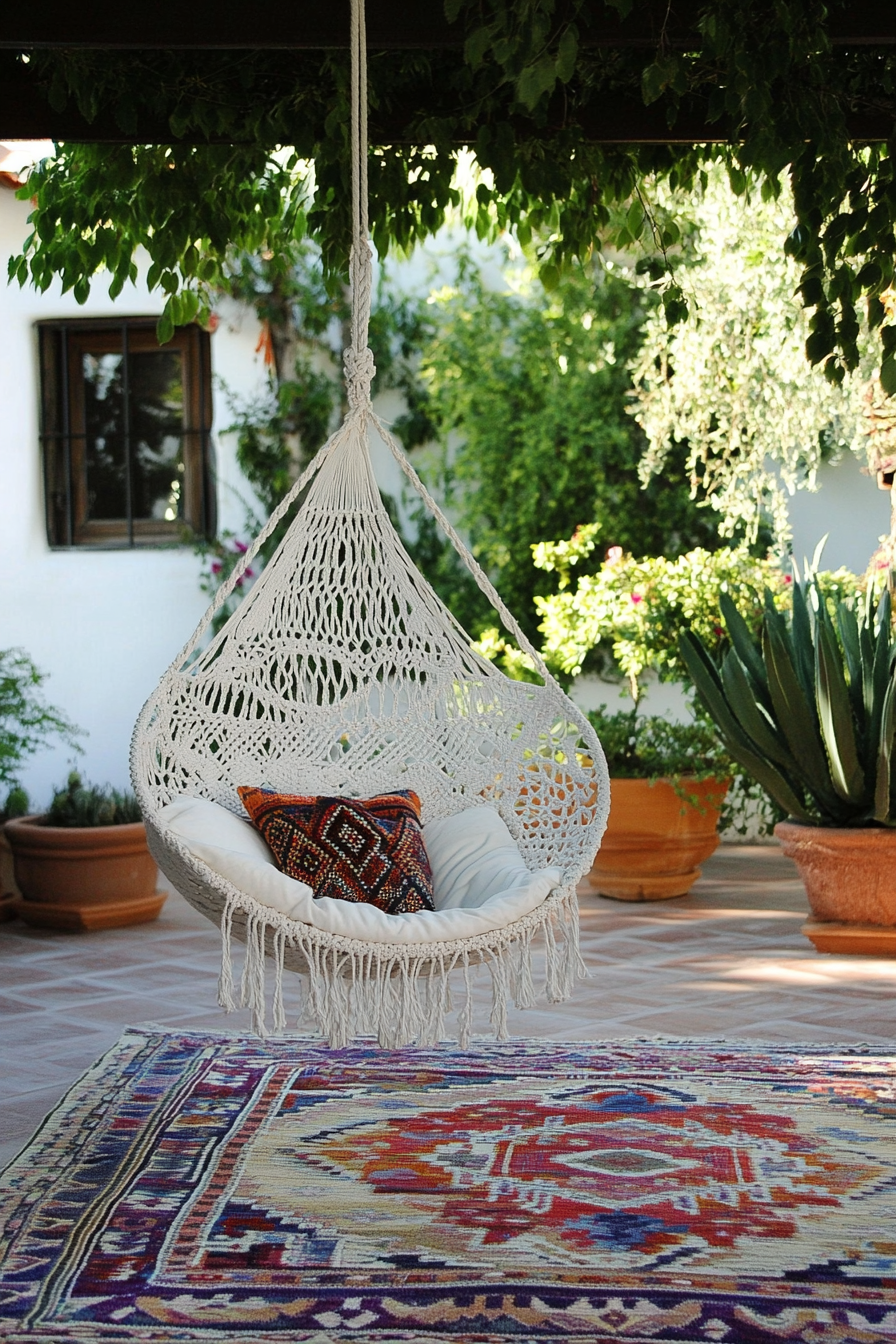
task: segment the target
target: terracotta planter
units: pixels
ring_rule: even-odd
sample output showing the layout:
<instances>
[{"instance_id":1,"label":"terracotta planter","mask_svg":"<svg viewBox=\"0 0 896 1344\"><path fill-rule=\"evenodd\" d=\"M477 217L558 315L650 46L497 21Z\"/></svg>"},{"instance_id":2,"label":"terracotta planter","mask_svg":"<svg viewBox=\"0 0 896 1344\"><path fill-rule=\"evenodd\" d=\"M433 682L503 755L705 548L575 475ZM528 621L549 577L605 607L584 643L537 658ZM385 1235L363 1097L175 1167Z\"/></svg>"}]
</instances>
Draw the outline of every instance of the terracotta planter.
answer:
<instances>
[{"instance_id":1,"label":"terracotta planter","mask_svg":"<svg viewBox=\"0 0 896 1344\"><path fill-rule=\"evenodd\" d=\"M802 929L820 951L896 955L896 831L880 828L827 828L782 821L774 829L784 851L795 862L806 891L813 917Z\"/></svg>"},{"instance_id":2,"label":"terracotta planter","mask_svg":"<svg viewBox=\"0 0 896 1344\"><path fill-rule=\"evenodd\" d=\"M598 893L618 900L639 901L668 899L686 894L700 875L699 864L713 853L719 842L718 830L719 813L729 782L711 779L687 784L688 793L699 800L696 805L681 797L668 781L652 783L643 779L611 779L611 805L607 830L588 880Z\"/></svg>"},{"instance_id":3,"label":"terracotta planter","mask_svg":"<svg viewBox=\"0 0 896 1344\"><path fill-rule=\"evenodd\" d=\"M15 898L19 895L15 882L13 858L11 849L5 835L5 824L0 824L0 922L13 918L15 914Z\"/></svg>"},{"instance_id":4,"label":"terracotta planter","mask_svg":"<svg viewBox=\"0 0 896 1344\"><path fill-rule=\"evenodd\" d=\"M29 924L72 931L94 930L146 922L157 917L167 896L156 889L157 867L147 848L145 828L142 823L90 828L63 828L44 825L42 816L31 816L7 822L6 835L13 853L16 880L23 899L16 902L16 913Z\"/></svg>"}]
</instances>

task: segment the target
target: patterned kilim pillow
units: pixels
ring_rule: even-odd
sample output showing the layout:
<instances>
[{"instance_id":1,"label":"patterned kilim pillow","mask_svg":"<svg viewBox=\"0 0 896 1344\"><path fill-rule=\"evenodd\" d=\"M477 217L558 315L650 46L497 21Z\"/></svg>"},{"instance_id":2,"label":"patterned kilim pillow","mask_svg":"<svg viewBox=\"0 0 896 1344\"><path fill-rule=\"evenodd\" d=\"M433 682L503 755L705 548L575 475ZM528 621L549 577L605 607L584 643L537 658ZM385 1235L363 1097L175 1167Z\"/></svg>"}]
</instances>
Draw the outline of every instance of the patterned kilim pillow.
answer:
<instances>
[{"instance_id":1,"label":"patterned kilim pillow","mask_svg":"<svg viewBox=\"0 0 896 1344\"><path fill-rule=\"evenodd\" d=\"M241 787L238 791L247 813L273 852L279 870L311 887L315 896L369 903L390 914L434 910L431 868L422 837L419 798L412 791L401 791L367 800L286 795L259 788Z\"/></svg>"}]
</instances>

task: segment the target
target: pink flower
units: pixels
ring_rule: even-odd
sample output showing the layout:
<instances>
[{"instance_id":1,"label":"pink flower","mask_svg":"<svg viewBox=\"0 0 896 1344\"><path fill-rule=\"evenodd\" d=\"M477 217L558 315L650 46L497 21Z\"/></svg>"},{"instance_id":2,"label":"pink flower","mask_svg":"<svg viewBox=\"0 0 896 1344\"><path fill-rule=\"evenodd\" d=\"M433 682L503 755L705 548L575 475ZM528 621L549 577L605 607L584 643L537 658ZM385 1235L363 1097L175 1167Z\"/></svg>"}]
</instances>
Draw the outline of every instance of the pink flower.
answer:
<instances>
[{"instance_id":1,"label":"pink flower","mask_svg":"<svg viewBox=\"0 0 896 1344\"><path fill-rule=\"evenodd\" d=\"M644 599L642 595L637 593L631 593L630 598L631 602L636 605L642 602Z\"/></svg>"},{"instance_id":2,"label":"pink flower","mask_svg":"<svg viewBox=\"0 0 896 1344\"><path fill-rule=\"evenodd\" d=\"M606 562L609 564L614 564L619 562L623 556L623 548L617 544L609 548L606 555Z\"/></svg>"},{"instance_id":3,"label":"pink flower","mask_svg":"<svg viewBox=\"0 0 896 1344\"><path fill-rule=\"evenodd\" d=\"M221 560L216 560L211 563L210 570L211 568L211 573L216 574L220 573L223 567Z\"/></svg>"},{"instance_id":4,"label":"pink flower","mask_svg":"<svg viewBox=\"0 0 896 1344\"><path fill-rule=\"evenodd\" d=\"M248 550L248 546L240 541L235 539L233 543L234 551L240 554L244 553Z\"/></svg>"},{"instance_id":5,"label":"pink flower","mask_svg":"<svg viewBox=\"0 0 896 1344\"><path fill-rule=\"evenodd\" d=\"M244 573L244 578L254 578L254 572L251 567L247 567Z\"/></svg>"},{"instance_id":6,"label":"pink flower","mask_svg":"<svg viewBox=\"0 0 896 1344\"><path fill-rule=\"evenodd\" d=\"M786 574L783 580L785 584L790 584L793 582L792 575Z\"/></svg>"}]
</instances>

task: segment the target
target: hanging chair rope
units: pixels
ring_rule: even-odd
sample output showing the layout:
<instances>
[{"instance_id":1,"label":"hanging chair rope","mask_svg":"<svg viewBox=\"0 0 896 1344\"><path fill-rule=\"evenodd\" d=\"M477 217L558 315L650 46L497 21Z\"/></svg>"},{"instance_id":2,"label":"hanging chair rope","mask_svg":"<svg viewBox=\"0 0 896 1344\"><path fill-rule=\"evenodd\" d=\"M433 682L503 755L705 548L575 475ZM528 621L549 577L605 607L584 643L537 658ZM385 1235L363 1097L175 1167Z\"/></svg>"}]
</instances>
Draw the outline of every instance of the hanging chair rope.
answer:
<instances>
[{"instance_id":1,"label":"hanging chair rope","mask_svg":"<svg viewBox=\"0 0 896 1344\"><path fill-rule=\"evenodd\" d=\"M367 64L366 31L364 0L351 0L351 147L352 239L350 271L352 311L351 316L351 346L343 353L348 401L351 408L369 407L371 382L375 374L373 356L368 346L368 338L372 285L372 258L368 230L368 199Z\"/></svg>"},{"instance_id":2,"label":"hanging chair rope","mask_svg":"<svg viewBox=\"0 0 896 1344\"><path fill-rule=\"evenodd\" d=\"M468 996L457 1027L465 1045L472 1025L469 968L481 960L492 974L492 1025L499 1037L506 1033L506 996L526 1007L534 998L530 952L537 932L545 939L544 983L550 1001L562 1001L584 969L578 950L577 880L590 868L609 807L607 769L594 730L553 679L542 659L370 403L374 361L368 342L373 266L368 230L367 72L364 0L351 0L351 334L344 356L348 409L343 422L305 468L220 588L192 637L167 671L136 722L131 754L132 780L144 815L151 851L177 890L222 928L221 1005L251 1005L255 1029L264 1033L266 959L274 960L274 1028L285 1026L282 977L285 966L305 976L307 1010L335 1046L374 1030L384 1046L440 1039L450 1001L449 976L461 968ZM486 933L455 939L373 944L282 915L211 868L167 828L163 809L173 798L202 798L239 813L238 786L259 781L285 792L363 796L411 785L434 821L478 804L493 806L508 826L530 871L556 867L563 881L532 912ZM498 616L544 680L543 687L513 681L471 649L469 637L411 561L387 514L371 467L370 435L381 439ZM279 546L228 621L209 639L208 631L266 543L296 503L300 504ZM245 942L246 956L238 990L230 963L232 940Z\"/></svg>"}]
</instances>

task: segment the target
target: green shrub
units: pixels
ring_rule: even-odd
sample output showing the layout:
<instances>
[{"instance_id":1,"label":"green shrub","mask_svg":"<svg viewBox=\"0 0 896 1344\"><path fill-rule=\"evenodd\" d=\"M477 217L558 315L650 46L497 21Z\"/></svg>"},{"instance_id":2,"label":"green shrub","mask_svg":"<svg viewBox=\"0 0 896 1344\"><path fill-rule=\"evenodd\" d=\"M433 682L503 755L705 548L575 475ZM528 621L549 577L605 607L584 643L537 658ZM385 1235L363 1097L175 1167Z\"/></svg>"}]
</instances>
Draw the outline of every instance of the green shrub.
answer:
<instances>
[{"instance_id":1,"label":"green shrub","mask_svg":"<svg viewBox=\"0 0 896 1344\"><path fill-rule=\"evenodd\" d=\"M703 722L678 723L664 717L639 714L636 704L632 709L613 713L603 704L598 710L590 711L587 716L597 733L604 751L611 776L618 778L674 778L684 776L695 781L710 778L724 778L731 773L731 760L721 745L713 727Z\"/></svg>"},{"instance_id":2,"label":"green shrub","mask_svg":"<svg viewBox=\"0 0 896 1344\"><path fill-rule=\"evenodd\" d=\"M74 751L82 750L75 739L81 733L64 714L46 703L40 689L46 678L23 649L0 650L0 784L14 784L23 763L43 746L57 738Z\"/></svg>"},{"instance_id":3,"label":"green shrub","mask_svg":"<svg viewBox=\"0 0 896 1344\"><path fill-rule=\"evenodd\" d=\"M597 525L580 528L568 542L543 544L533 549L536 566L559 574L560 592L535 600L542 619L543 657L564 676L578 675L594 650L605 650L605 663L612 663L628 679L634 700L640 695L640 678L650 669L664 681L688 681L689 672L680 655L679 637L683 630L693 630L715 657L722 655L728 642L719 614L719 594L727 595L752 633L757 633L762 622L763 592L769 592L776 608L788 605L792 579L774 559L754 557L746 548L708 550L697 548L675 558L661 556L638 559L615 548L595 574L580 574L574 588L572 568L582 563L596 546ZM819 589L831 601L854 596L863 580L846 570L818 574Z\"/></svg>"}]
</instances>

